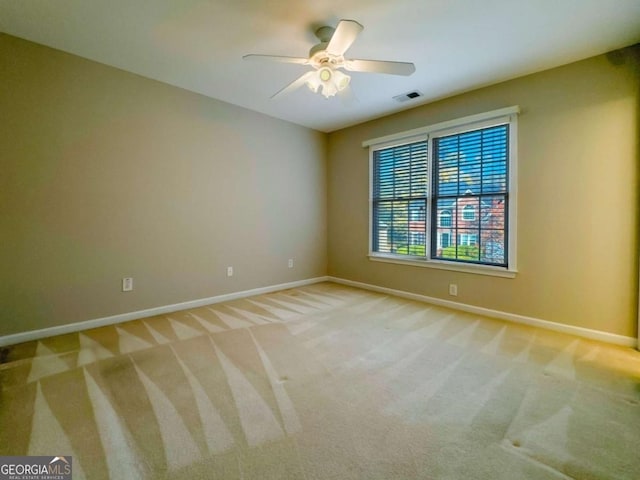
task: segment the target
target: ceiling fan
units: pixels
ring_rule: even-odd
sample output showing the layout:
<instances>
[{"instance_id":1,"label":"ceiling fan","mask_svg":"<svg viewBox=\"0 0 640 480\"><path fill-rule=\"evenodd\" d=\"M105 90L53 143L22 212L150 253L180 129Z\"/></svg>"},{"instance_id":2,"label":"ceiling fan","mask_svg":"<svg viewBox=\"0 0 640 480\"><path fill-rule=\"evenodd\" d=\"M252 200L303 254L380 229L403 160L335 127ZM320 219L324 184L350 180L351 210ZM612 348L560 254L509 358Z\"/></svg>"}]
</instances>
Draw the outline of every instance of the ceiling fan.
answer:
<instances>
[{"instance_id":1,"label":"ceiling fan","mask_svg":"<svg viewBox=\"0 0 640 480\"><path fill-rule=\"evenodd\" d=\"M321 42L309 49L309 58L282 56L251 54L243 56L243 60L260 61L271 61L312 66L314 70L307 72L274 94L271 98L275 98L290 92L305 84L315 93L319 91L324 97L328 98L346 90L349 86L350 76L344 73L341 69L354 72L377 73L408 76L415 72L414 63L375 60L345 59L344 54L353 43L364 27L356 21L350 20L340 20L336 28L324 26L316 30L315 34Z\"/></svg>"}]
</instances>

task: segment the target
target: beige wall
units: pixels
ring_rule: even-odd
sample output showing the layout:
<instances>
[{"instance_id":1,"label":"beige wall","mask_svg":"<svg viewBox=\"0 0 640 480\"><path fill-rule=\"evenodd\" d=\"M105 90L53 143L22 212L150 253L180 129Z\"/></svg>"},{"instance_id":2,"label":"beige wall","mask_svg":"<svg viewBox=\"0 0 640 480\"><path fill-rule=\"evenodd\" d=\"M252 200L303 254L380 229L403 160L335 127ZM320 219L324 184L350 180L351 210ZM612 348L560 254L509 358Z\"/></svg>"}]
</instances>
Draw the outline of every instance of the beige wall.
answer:
<instances>
[{"instance_id":1,"label":"beige wall","mask_svg":"<svg viewBox=\"0 0 640 480\"><path fill-rule=\"evenodd\" d=\"M474 91L330 134L329 141L329 275L531 317L629 336L636 335L638 240L638 132L639 78L632 52L628 51L622 56L600 56L570 65ZM519 118L518 274L515 280L368 261L368 150L361 146L361 141L512 105L519 105L523 111ZM448 297L448 283L458 283L459 297ZM616 65L623 56L626 63Z\"/></svg>"},{"instance_id":2,"label":"beige wall","mask_svg":"<svg viewBox=\"0 0 640 480\"><path fill-rule=\"evenodd\" d=\"M0 336L269 285L326 275L326 135L141 77L5 35L0 37ZM135 290L129 294L120 291L123 276L134 276ZM226 278L227 265L235 266L235 276ZM287 258L295 258L295 269L287 269Z\"/></svg>"},{"instance_id":3,"label":"beige wall","mask_svg":"<svg viewBox=\"0 0 640 480\"><path fill-rule=\"evenodd\" d=\"M330 134L326 135L12 37L0 34L0 325L0 336L323 275L329 275L447 299L447 285L455 281L459 286L458 302L630 336L636 333L639 80L628 51L625 64L616 65L603 56L489 87ZM519 105L519 186L518 277L506 279L368 261L368 151L360 146L363 140L511 105ZM134 276L135 292L120 293L121 277ZM232 279L225 276L226 265L233 265L236 272ZM287 258L296 258L295 269L286 268ZM325 159L328 147L328 191Z\"/></svg>"}]
</instances>

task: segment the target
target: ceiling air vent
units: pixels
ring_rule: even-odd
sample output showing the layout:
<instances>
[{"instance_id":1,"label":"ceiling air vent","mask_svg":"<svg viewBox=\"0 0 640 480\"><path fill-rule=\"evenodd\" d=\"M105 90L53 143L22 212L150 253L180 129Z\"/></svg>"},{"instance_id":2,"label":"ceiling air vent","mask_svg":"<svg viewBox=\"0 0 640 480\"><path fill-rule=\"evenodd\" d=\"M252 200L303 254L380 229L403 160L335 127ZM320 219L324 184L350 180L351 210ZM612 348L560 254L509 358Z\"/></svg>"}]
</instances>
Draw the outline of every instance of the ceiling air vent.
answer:
<instances>
[{"instance_id":1,"label":"ceiling air vent","mask_svg":"<svg viewBox=\"0 0 640 480\"><path fill-rule=\"evenodd\" d=\"M393 99L399 102L404 102L418 98L423 96L422 92L416 91L413 91L399 95L393 97Z\"/></svg>"}]
</instances>

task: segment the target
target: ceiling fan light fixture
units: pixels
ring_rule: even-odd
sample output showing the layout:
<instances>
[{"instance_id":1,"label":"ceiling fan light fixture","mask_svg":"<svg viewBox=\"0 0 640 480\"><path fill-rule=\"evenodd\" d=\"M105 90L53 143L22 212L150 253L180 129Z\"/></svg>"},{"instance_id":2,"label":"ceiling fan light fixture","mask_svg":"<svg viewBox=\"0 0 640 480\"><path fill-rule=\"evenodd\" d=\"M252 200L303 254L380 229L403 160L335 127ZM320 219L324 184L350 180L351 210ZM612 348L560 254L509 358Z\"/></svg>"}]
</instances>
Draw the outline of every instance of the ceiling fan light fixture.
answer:
<instances>
[{"instance_id":1,"label":"ceiling fan light fixture","mask_svg":"<svg viewBox=\"0 0 640 480\"><path fill-rule=\"evenodd\" d=\"M308 87L312 92L316 93L320 90L321 94L326 98L330 98L346 88L350 82L350 76L338 70L332 69L328 67L323 67L317 70L316 75L311 76L306 83Z\"/></svg>"},{"instance_id":2,"label":"ceiling fan light fixture","mask_svg":"<svg viewBox=\"0 0 640 480\"><path fill-rule=\"evenodd\" d=\"M331 82L325 82L327 83L323 83L321 92L322 94L325 98L329 98L336 95L338 91L337 87Z\"/></svg>"},{"instance_id":3,"label":"ceiling fan light fixture","mask_svg":"<svg viewBox=\"0 0 640 480\"><path fill-rule=\"evenodd\" d=\"M308 87L313 93L317 93L320 87L322 82L320 80L317 74L313 74L307 81L306 84Z\"/></svg>"},{"instance_id":4,"label":"ceiling fan light fixture","mask_svg":"<svg viewBox=\"0 0 640 480\"><path fill-rule=\"evenodd\" d=\"M324 83L330 82L331 79L333 75L331 69L327 67L323 67L318 70L318 76L320 80Z\"/></svg>"},{"instance_id":5,"label":"ceiling fan light fixture","mask_svg":"<svg viewBox=\"0 0 640 480\"><path fill-rule=\"evenodd\" d=\"M334 77L333 79L339 92L340 91L344 89L349 85L351 78L350 76L338 70L334 70Z\"/></svg>"}]
</instances>

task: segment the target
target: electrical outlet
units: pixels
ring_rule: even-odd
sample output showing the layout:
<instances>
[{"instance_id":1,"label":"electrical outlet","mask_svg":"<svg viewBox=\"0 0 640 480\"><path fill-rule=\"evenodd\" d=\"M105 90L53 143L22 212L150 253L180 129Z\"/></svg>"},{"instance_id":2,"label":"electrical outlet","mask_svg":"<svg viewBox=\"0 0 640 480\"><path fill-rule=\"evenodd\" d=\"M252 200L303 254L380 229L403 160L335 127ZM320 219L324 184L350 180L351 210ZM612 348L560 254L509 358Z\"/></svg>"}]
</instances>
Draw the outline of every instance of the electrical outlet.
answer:
<instances>
[{"instance_id":1,"label":"electrical outlet","mask_svg":"<svg viewBox=\"0 0 640 480\"><path fill-rule=\"evenodd\" d=\"M125 292L132 291L133 289L133 278L131 277L126 277L122 279L122 291Z\"/></svg>"},{"instance_id":2,"label":"electrical outlet","mask_svg":"<svg viewBox=\"0 0 640 480\"><path fill-rule=\"evenodd\" d=\"M233 268L232 266L228 266L227 269L227 276L229 277L233 276Z\"/></svg>"},{"instance_id":3,"label":"electrical outlet","mask_svg":"<svg viewBox=\"0 0 640 480\"><path fill-rule=\"evenodd\" d=\"M449 284L449 295L453 296L457 296L458 294L458 289L457 284Z\"/></svg>"},{"instance_id":4,"label":"electrical outlet","mask_svg":"<svg viewBox=\"0 0 640 480\"><path fill-rule=\"evenodd\" d=\"M293 268L294 266L294 261L293 259L289 259L288 262L288 268Z\"/></svg>"}]
</instances>

